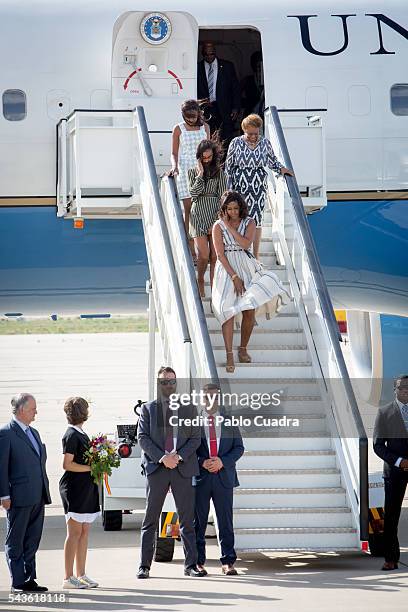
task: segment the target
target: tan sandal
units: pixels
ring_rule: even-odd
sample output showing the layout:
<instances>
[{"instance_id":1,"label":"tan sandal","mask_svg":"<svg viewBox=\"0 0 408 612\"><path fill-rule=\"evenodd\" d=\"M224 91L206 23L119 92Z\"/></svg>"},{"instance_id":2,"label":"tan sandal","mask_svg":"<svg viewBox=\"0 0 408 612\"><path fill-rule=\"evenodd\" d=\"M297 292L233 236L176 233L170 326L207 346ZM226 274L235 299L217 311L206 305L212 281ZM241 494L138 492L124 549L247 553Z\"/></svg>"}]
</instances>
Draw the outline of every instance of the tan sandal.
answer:
<instances>
[{"instance_id":1,"label":"tan sandal","mask_svg":"<svg viewBox=\"0 0 408 612\"><path fill-rule=\"evenodd\" d=\"M227 363L226 368L226 372L229 373L234 373L235 369L235 364L229 365ZM227 362L228 360L228 355L233 355L233 352L226 352L227 358Z\"/></svg>"},{"instance_id":2,"label":"tan sandal","mask_svg":"<svg viewBox=\"0 0 408 612\"><path fill-rule=\"evenodd\" d=\"M244 347L240 346L239 348L238 346L238 358L240 363L251 363L252 361L251 357L247 352L247 351L246 347ZM245 350L245 354L241 354L244 352Z\"/></svg>"},{"instance_id":3,"label":"tan sandal","mask_svg":"<svg viewBox=\"0 0 408 612\"><path fill-rule=\"evenodd\" d=\"M204 278L201 282L197 279L198 288L199 290L200 298L205 298L205 282Z\"/></svg>"}]
</instances>

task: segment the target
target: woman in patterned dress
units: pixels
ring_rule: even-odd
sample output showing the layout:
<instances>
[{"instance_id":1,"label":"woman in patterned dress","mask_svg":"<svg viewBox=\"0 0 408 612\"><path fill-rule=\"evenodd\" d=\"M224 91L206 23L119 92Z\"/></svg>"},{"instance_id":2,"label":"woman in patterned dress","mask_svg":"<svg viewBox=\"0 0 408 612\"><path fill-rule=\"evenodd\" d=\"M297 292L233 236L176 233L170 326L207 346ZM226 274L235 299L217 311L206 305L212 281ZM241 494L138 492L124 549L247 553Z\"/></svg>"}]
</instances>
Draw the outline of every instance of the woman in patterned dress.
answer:
<instances>
[{"instance_id":1,"label":"woman in patterned dress","mask_svg":"<svg viewBox=\"0 0 408 612\"><path fill-rule=\"evenodd\" d=\"M256 228L254 220L249 217L247 205L241 194L233 191L226 191L221 202L220 220L213 225L213 241L217 256L212 291L212 305L214 313L221 324L226 352L226 372L233 373L235 368L232 350L233 346L234 316L242 312L241 338L238 354L239 363L251 363L251 358L247 351L247 346L251 336L255 320L255 309L263 305L273 306L273 314L277 313L283 303L283 297L291 299L279 279L272 271L264 269L260 263L255 259L250 250L255 237Z\"/></svg>"},{"instance_id":2,"label":"woman in patterned dress","mask_svg":"<svg viewBox=\"0 0 408 612\"><path fill-rule=\"evenodd\" d=\"M184 214L184 221L187 235L189 231L189 221L191 206L191 200L188 182L188 169L194 166L196 162L196 152L198 144L203 140L210 137L209 126L204 123L199 105L196 100L187 100L182 104L181 109L183 121L175 126L172 133L172 154L171 158L172 168L169 174L176 177L178 194L179 198L183 202ZM190 249L195 260L194 246L192 240L190 240Z\"/></svg>"},{"instance_id":3,"label":"woman in patterned dress","mask_svg":"<svg viewBox=\"0 0 408 612\"><path fill-rule=\"evenodd\" d=\"M267 187L267 167L271 168L277 174L285 174L294 175L291 171L280 164L275 155L269 140L260 135L263 122L259 115L251 114L243 119L241 126L244 134L232 140L227 153L226 170L228 182L228 189L237 191L243 195L249 208L249 215L256 223L256 232L254 242L254 256L258 259L261 236L262 217L264 209Z\"/></svg>"},{"instance_id":4,"label":"woman in patterned dress","mask_svg":"<svg viewBox=\"0 0 408 612\"><path fill-rule=\"evenodd\" d=\"M204 278L208 263L210 263L210 283L212 287L216 256L212 240L212 227L219 215L221 197L226 189L226 176L220 165L222 153L218 143L210 140L203 140L198 146L196 154L197 166L188 170L189 188L192 199L192 203L190 215L190 235L193 237L197 253L197 280L201 297L205 297Z\"/></svg>"}]
</instances>

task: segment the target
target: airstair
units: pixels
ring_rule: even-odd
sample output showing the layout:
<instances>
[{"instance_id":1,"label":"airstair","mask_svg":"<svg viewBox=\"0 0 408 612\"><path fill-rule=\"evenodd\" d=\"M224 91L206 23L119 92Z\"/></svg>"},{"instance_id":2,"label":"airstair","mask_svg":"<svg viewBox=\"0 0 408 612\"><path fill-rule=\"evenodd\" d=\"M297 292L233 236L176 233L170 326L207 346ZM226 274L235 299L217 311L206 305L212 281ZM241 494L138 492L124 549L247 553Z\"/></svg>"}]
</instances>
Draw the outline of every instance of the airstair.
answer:
<instances>
[{"instance_id":1,"label":"airstair","mask_svg":"<svg viewBox=\"0 0 408 612\"><path fill-rule=\"evenodd\" d=\"M131 187L141 206L151 278L148 285L150 326L149 379L151 396L155 394L154 341L156 325L159 330L166 362L174 367L185 390L210 380L218 383L222 391L280 394L280 405L262 409L262 415L274 419L299 419L299 429L279 427L274 434L266 427L255 430L243 428L245 453L238 464L239 487L234 493L234 522L237 551L297 550L331 551L360 549L368 539L368 521L367 440L340 347L337 325L307 221L298 183L295 177L275 179L270 175L267 207L261 247L261 261L280 277L294 300L269 321L259 315L249 346L252 364L240 364L237 359L234 375L225 373L225 354L220 326L211 310L209 281L207 276L205 300L200 300L193 267L185 234L181 208L176 195L173 179L165 177L158 185L150 141L143 110L140 106L132 114L135 153L133 175L138 177ZM279 160L290 169L291 162L278 112L273 108L266 112L265 127ZM310 210L324 206L324 174L320 177L306 177L301 184L305 197L311 196ZM319 120L306 118L300 128L319 129ZM245 417L250 409L240 408L233 413ZM239 345L239 331L236 331L234 346ZM308 139L302 132L302 142ZM311 137L317 142L315 131Z\"/></svg>"}]
</instances>

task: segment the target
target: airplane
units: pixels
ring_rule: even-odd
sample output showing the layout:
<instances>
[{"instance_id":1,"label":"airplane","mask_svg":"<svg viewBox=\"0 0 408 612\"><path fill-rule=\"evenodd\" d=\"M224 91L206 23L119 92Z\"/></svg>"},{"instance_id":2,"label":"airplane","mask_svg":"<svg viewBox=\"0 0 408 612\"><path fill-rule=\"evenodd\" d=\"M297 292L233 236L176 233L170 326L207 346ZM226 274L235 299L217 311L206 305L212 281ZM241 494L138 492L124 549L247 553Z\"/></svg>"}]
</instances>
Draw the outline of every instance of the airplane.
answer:
<instances>
[{"instance_id":1,"label":"airplane","mask_svg":"<svg viewBox=\"0 0 408 612\"><path fill-rule=\"evenodd\" d=\"M308 217L334 308L347 309L351 346L358 375L364 378L389 377L406 372L408 330L408 232L408 84L406 78L406 57L408 46L408 12L404 0L344 0L340 3L317 0L290 0L284 4L258 0L249 4L227 0L217 5L176 0L162 0L152 9L141 1L67 0L18 1L3 0L0 7L1 90L0 143L0 316L136 312L146 306L145 287L148 269L140 211L95 210L100 214L88 213L82 230L74 228L71 213L58 205L56 184L58 159L57 126L75 110L131 109L140 104L145 109L158 175L169 168L171 128L181 120L180 107L183 100L196 97L197 58L201 41L212 40L220 57L233 61L240 81L251 72L250 56L262 49L266 107L272 105L283 111L305 111L324 116L328 205Z\"/></svg>"}]
</instances>

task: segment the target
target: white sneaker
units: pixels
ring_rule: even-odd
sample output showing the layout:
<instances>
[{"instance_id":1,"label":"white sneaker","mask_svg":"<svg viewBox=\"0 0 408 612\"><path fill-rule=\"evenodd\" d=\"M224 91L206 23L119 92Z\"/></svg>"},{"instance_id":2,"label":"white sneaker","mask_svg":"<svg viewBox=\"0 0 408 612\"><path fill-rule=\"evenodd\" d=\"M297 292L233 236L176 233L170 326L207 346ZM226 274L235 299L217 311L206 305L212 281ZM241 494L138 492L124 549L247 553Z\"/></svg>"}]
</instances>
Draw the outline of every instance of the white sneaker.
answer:
<instances>
[{"instance_id":1,"label":"white sneaker","mask_svg":"<svg viewBox=\"0 0 408 612\"><path fill-rule=\"evenodd\" d=\"M64 589L81 589L88 588L86 584L80 581L77 577L73 576L69 577L71 578L65 579L64 579L62 587Z\"/></svg>"},{"instance_id":2,"label":"white sneaker","mask_svg":"<svg viewBox=\"0 0 408 612\"><path fill-rule=\"evenodd\" d=\"M95 588L99 586L99 583L90 578L86 575L84 575L79 577L78 576L78 580L88 588Z\"/></svg>"}]
</instances>

